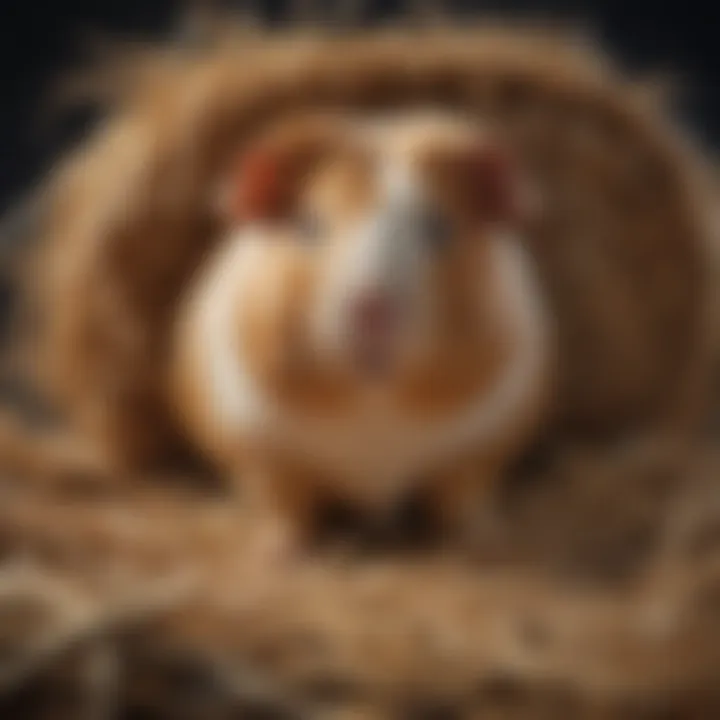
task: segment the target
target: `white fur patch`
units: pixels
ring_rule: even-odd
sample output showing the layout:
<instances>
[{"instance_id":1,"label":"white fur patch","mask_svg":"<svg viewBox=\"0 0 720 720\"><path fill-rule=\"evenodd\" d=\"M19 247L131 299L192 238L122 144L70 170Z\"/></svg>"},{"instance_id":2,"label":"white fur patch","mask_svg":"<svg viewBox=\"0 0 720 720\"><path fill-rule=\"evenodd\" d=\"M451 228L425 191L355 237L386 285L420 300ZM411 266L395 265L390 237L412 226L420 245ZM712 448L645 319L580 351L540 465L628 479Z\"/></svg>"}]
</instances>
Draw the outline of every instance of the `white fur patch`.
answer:
<instances>
[{"instance_id":1,"label":"white fur patch","mask_svg":"<svg viewBox=\"0 0 720 720\"><path fill-rule=\"evenodd\" d=\"M417 226L419 215L418 208L424 205L423 188L404 158L389 157L380 169L379 178L380 199L367 215L358 222L342 256L335 259L331 276L322 279L317 291L317 305L313 308L312 327L325 349L342 350L350 345L353 331L350 311L354 299L367 294L380 294L403 308L403 321L394 340L400 354L412 354L423 341L423 331L427 328L429 311L427 293L430 258L425 240Z\"/></svg>"},{"instance_id":2,"label":"white fur patch","mask_svg":"<svg viewBox=\"0 0 720 720\"><path fill-rule=\"evenodd\" d=\"M522 420L543 382L548 360L548 326L532 266L521 244L512 238L496 238L491 247L503 294L502 305L517 334L514 354L491 389L469 398L463 410L439 419L423 420L380 398L373 399L351 416L322 418L297 415L280 406L258 383L242 360L246 352L232 331L238 300L242 298L243 279L263 269L265 243L251 230L244 230L231 240L219 259L214 279L203 300L201 315L204 386L208 388L210 405L228 439L257 436L269 441L272 446L285 448L314 462L361 501L380 505L391 501L430 464L469 449L489 448Z\"/></svg>"}]
</instances>

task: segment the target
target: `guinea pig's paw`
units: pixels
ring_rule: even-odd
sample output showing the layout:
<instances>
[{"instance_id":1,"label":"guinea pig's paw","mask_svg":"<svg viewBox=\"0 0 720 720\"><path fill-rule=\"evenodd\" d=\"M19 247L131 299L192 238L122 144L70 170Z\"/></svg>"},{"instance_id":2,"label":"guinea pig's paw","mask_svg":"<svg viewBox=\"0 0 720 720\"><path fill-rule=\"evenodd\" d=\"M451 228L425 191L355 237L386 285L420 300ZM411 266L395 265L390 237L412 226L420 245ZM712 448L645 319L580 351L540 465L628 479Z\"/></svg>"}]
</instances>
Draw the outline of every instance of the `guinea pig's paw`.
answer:
<instances>
[{"instance_id":1,"label":"guinea pig's paw","mask_svg":"<svg viewBox=\"0 0 720 720\"><path fill-rule=\"evenodd\" d=\"M474 463L469 463L435 479L429 487L428 500L437 524L443 537L453 540L460 538L465 539L476 534L481 527L489 528L495 526L496 511L493 493L495 485L495 476L479 470Z\"/></svg>"},{"instance_id":2,"label":"guinea pig's paw","mask_svg":"<svg viewBox=\"0 0 720 720\"><path fill-rule=\"evenodd\" d=\"M482 559L497 559L502 555L507 544L507 525L500 508L489 488L482 485L466 488L465 492L453 498L454 502L449 506L437 508L443 512L440 521L440 543L447 551L470 555Z\"/></svg>"},{"instance_id":3,"label":"guinea pig's paw","mask_svg":"<svg viewBox=\"0 0 720 720\"><path fill-rule=\"evenodd\" d=\"M262 568L276 568L289 565L299 560L304 553L306 546L301 533L290 523L278 518L269 518L258 522L259 526L254 530L249 549L251 561L258 564Z\"/></svg>"},{"instance_id":4,"label":"guinea pig's paw","mask_svg":"<svg viewBox=\"0 0 720 720\"><path fill-rule=\"evenodd\" d=\"M470 553L474 558L484 560L496 560L501 558L508 546L507 525L494 503L484 503L475 509L468 517L464 525L458 528L456 538L462 551Z\"/></svg>"}]
</instances>

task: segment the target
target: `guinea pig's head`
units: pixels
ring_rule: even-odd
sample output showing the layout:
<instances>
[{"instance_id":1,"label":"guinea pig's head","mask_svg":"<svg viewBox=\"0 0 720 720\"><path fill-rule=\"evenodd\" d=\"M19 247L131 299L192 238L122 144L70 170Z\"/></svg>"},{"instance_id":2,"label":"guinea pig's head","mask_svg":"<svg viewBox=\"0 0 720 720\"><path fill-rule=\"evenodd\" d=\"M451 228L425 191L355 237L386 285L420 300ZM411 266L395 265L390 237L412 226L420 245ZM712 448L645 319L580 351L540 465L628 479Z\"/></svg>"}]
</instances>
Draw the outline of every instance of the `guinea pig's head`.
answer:
<instances>
[{"instance_id":1,"label":"guinea pig's head","mask_svg":"<svg viewBox=\"0 0 720 720\"><path fill-rule=\"evenodd\" d=\"M267 229L267 241L293 258L294 274L304 276L305 294L292 300L305 353L321 363L339 363L359 376L378 381L424 360L448 339L448 327L460 333L472 333L489 236L522 220L525 211L523 190L511 157L497 139L475 124L452 117L416 113L392 118L335 116L290 123L252 143L242 155L225 193L225 211L232 222Z\"/></svg>"}]
</instances>

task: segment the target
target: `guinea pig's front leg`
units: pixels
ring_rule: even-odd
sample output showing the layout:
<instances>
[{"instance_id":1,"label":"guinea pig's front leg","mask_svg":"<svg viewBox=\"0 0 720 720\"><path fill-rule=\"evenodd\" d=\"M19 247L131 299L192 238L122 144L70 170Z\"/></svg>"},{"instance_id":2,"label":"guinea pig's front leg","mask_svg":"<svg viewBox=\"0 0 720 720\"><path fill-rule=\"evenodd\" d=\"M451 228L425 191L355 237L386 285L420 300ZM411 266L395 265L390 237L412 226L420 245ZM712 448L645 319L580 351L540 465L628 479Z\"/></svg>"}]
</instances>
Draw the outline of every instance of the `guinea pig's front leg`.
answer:
<instances>
[{"instance_id":1,"label":"guinea pig's front leg","mask_svg":"<svg viewBox=\"0 0 720 720\"><path fill-rule=\"evenodd\" d=\"M459 543L464 546L475 547L479 544L485 544L491 540L498 525L498 520L495 501L495 494L502 472L498 465L478 458L471 458L452 465L436 474L433 478L427 490L430 511L440 532L444 542Z\"/></svg>"},{"instance_id":2,"label":"guinea pig's front leg","mask_svg":"<svg viewBox=\"0 0 720 720\"><path fill-rule=\"evenodd\" d=\"M307 550L313 538L317 516L319 489L311 474L290 463L271 456L264 456L242 464L235 473L246 509L250 516L254 542L258 556L264 559L281 561L295 557Z\"/></svg>"}]
</instances>

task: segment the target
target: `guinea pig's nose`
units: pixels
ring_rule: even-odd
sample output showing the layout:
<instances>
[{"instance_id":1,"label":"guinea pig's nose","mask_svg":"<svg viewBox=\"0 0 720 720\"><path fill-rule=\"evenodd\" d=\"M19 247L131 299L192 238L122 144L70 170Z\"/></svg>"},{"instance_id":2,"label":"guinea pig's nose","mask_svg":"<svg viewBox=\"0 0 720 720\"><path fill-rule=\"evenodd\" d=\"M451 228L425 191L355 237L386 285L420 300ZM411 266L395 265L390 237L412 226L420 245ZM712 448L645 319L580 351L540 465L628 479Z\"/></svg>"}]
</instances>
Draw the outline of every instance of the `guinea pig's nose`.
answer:
<instances>
[{"instance_id":1,"label":"guinea pig's nose","mask_svg":"<svg viewBox=\"0 0 720 720\"><path fill-rule=\"evenodd\" d=\"M351 309L353 325L356 331L364 335L375 336L384 336L392 331L398 318L397 305L388 294L380 291L368 291L359 294L354 298Z\"/></svg>"}]
</instances>

